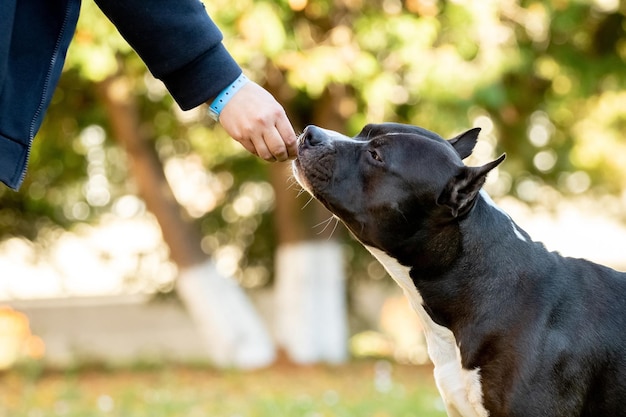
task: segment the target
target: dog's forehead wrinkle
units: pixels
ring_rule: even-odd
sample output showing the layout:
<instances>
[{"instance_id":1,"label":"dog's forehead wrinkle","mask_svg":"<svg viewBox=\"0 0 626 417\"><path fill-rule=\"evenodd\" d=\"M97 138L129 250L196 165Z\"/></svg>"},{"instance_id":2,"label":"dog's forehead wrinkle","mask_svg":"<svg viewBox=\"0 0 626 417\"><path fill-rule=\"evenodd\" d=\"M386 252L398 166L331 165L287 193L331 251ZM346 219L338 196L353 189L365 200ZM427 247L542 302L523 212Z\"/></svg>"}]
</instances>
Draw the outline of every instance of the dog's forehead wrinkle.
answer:
<instances>
[{"instance_id":1,"label":"dog's forehead wrinkle","mask_svg":"<svg viewBox=\"0 0 626 417\"><path fill-rule=\"evenodd\" d=\"M383 134L382 133L379 137L400 136L407 136L411 137L424 138L430 140L434 139L432 137L424 136L423 134L411 132L388 132Z\"/></svg>"}]
</instances>

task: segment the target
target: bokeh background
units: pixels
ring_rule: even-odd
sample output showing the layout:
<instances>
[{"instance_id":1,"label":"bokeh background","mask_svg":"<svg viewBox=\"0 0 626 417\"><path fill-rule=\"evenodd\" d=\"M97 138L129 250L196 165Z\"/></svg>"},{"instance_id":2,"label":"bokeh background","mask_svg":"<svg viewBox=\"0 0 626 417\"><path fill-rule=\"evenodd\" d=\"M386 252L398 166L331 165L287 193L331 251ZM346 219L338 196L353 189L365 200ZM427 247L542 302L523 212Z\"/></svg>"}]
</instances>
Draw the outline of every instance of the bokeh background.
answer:
<instances>
[{"instance_id":1,"label":"bokeh background","mask_svg":"<svg viewBox=\"0 0 626 417\"><path fill-rule=\"evenodd\" d=\"M239 415L244 416L441 415L418 326L393 282L327 213L295 185L288 164L268 164L249 155L206 116L204 107L183 113L93 3L86 0L60 83L32 151L29 172L19 193L0 188L0 308L0 416L67 415ZM364 124L389 121L420 125L449 138L470 127L482 127L480 141L468 164L482 164L506 151L507 161L491 174L485 189L532 237L567 255L586 257L620 269L626 268L622 249L626 243L626 4L619 0L279 0L211 0L204 5L224 34L226 46L252 79L270 91L285 108L298 132L311 123L354 136ZM271 335L262 371L232 372L256 367L219 358L220 334L241 313L258 317L240 333L259 327ZM199 271L237 281L237 286L205 288L212 311L200 311L193 297L180 297L176 282Z\"/></svg>"}]
</instances>

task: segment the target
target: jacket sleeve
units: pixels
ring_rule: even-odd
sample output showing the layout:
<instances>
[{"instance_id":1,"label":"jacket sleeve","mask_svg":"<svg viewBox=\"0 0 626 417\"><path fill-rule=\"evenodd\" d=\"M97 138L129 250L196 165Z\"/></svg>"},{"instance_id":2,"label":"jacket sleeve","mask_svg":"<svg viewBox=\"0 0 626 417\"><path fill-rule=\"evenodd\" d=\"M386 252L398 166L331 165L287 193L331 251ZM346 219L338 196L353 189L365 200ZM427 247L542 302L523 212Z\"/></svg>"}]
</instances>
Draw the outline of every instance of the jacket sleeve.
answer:
<instances>
[{"instance_id":1,"label":"jacket sleeve","mask_svg":"<svg viewBox=\"0 0 626 417\"><path fill-rule=\"evenodd\" d=\"M154 76L164 82L167 88L179 105L186 110L197 106L214 97L242 73L241 69L223 46L221 33L208 15L202 3L198 0L96 0L97 4L131 46L140 56Z\"/></svg>"}]
</instances>

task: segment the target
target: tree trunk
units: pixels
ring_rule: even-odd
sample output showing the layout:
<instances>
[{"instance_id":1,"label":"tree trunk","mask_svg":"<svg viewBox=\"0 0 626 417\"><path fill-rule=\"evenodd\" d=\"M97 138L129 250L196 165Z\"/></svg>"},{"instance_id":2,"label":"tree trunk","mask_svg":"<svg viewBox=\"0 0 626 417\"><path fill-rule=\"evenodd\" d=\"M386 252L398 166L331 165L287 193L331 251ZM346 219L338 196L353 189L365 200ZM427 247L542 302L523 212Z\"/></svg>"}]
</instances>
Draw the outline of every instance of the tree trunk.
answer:
<instances>
[{"instance_id":1,"label":"tree trunk","mask_svg":"<svg viewBox=\"0 0 626 417\"><path fill-rule=\"evenodd\" d=\"M291 359L297 363L331 362L338 363L347 360L348 331L345 274L342 246L335 237L337 222L325 208L306 193L297 198L300 188L291 177L291 165L273 164L271 168L272 181L276 196L275 214L279 246L275 258L276 269L275 284L277 341ZM311 121L324 127L341 131L345 125L332 104L333 98L329 92L317 105L325 111Z\"/></svg>"},{"instance_id":2,"label":"tree trunk","mask_svg":"<svg viewBox=\"0 0 626 417\"><path fill-rule=\"evenodd\" d=\"M265 366L273 362L275 355L274 345L258 315L243 291L232 278L221 276L215 268L211 260L201 249L199 231L189 222L185 221L182 208L176 200L165 176L162 165L154 148L141 131L137 106L126 78L118 74L98 84L98 91L107 111L112 134L127 152L131 171L140 195L144 200L147 208L156 218L162 232L163 238L170 250L170 258L179 268L177 287L178 293L188 310L207 346L210 357L219 367L253 368Z\"/></svg>"}]
</instances>

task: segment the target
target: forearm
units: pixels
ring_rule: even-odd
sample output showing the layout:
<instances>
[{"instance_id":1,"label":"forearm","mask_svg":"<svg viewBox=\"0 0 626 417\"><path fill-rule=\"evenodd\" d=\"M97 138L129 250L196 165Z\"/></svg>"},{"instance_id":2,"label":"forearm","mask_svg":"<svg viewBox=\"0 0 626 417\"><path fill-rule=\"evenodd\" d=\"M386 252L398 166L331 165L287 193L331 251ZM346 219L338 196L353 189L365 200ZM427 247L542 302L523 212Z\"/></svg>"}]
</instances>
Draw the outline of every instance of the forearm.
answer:
<instances>
[{"instance_id":1,"label":"forearm","mask_svg":"<svg viewBox=\"0 0 626 417\"><path fill-rule=\"evenodd\" d=\"M207 14L202 3L196 0L95 0L98 5L142 59L155 77L161 79L175 99L183 109L189 109L201 104L214 97L227 86L241 73L241 69L222 45L222 34Z\"/></svg>"}]
</instances>

